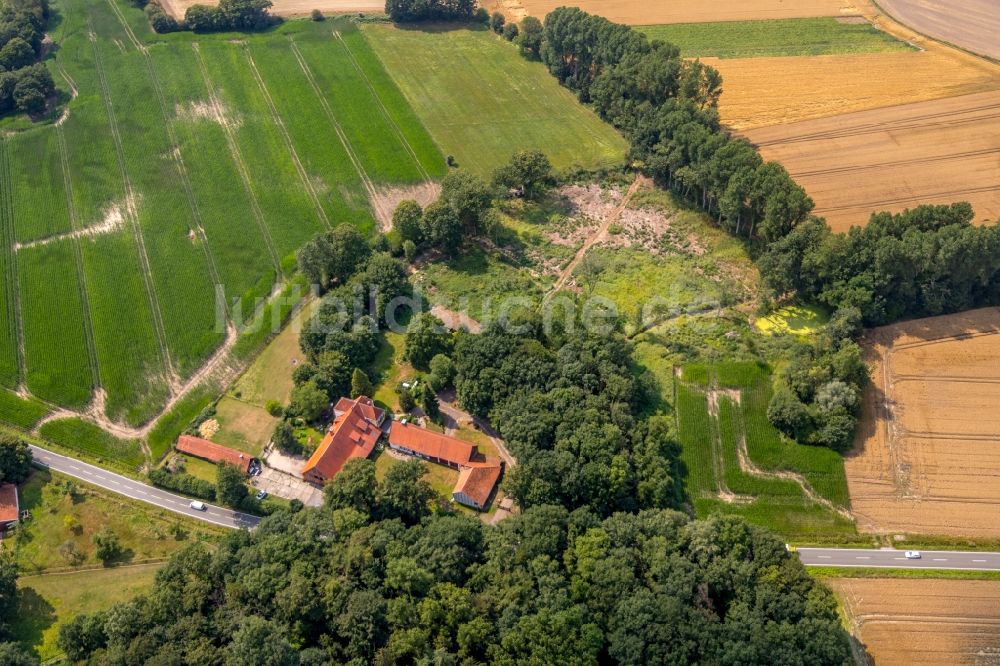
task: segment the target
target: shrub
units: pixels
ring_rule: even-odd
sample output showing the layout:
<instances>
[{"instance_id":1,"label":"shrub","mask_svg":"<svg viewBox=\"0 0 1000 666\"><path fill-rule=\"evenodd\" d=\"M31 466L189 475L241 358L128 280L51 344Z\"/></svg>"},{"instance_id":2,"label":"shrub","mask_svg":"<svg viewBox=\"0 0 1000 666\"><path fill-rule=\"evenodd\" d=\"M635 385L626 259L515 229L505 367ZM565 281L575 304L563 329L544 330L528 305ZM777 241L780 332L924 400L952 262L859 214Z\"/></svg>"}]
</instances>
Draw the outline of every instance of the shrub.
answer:
<instances>
[{"instance_id":1,"label":"shrub","mask_svg":"<svg viewBox=\"0 0 1000 666\"><path fill-rule=\"evenodd\" d=\"M215 486L209 482L186 473L172 474L162 469L156 469L149 472L148 477L151 483L158 487L179 492L186 495L210 501L215 500L216 496Z\"/></svg>"},{"instance_id":2,"label":"shrub","mask_svg":"<svg viewBox=\"0 0 1000 666\"><path fill-rule=\"evenodd\" d=\"M503 31L503 36L507 41L512 42L518 37L519 33L519 29L517 24L511 23L504 26Z\"/></svg>"},{"instance_id":3,"label":"shrub","mask_svg":"<svg viewBox=\"0 0 1000 666\"><path fill-rule=\"evenodd\" d=\"M117 536L106 529L94 535L92 539L95 546L95 555L105 565L122 554L123 550Z\"/></svg>"},{"instance_id":4,"label":"shrub","mask_svg":"<svg viewBox=\"0 0 1000 666\"><path fill-rule=\"evenodd\" d=\"M319 9L313 9L311 13L311 20L318 22L325 20L325 17Z\"/></svg>"},{"instance_id":5,"label":"shrub","mask_svg":"<svg viewBox=\"0 0 1000 666\"><path fill-rule=\"evenodd\" d=\"M489 24L492 31L497 34L501 34L505 27L506 20L504 15L499 12L494 12L490 18Z\"/></svg>"},{"instance_id":6,"label":"shrub","mask_svg":"<svg viewBox=\"0 0 1000 666\"><path fill-rule=\"evenodd\" d=\"M283 406L278 401L274 400L268 400L265 404L265 408L268 413L272 416L277 417L281 417L284 412Z\"/></svg>"},{"instance_id":7,"label":"shrub","mask_svg":"<svg viewBox=\"0 0 1000 666\"><path fill-rule=\"evenodd\" d=\"M152 28L156 33L163 34L179 31L182 27L173 17L165 13L161 7L155 3L151 3L145 6L145 14Z\"/></svg>"}]
</instances>

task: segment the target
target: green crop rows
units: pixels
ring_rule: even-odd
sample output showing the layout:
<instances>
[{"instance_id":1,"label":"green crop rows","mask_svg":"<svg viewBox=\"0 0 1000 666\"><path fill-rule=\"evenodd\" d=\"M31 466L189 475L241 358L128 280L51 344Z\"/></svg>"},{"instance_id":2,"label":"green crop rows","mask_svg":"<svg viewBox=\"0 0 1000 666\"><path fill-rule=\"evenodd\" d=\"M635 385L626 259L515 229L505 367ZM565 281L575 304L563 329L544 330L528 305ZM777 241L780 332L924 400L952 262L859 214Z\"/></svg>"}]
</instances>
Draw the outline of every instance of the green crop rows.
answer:
<instances>
[{"instance_id":1,"label":"green crop rows","mask_svg":"<svg viewBox=\"0 0 1000 666\"><path fill-rule=\"evenodd\" d=\"M82 409L100 395L108 418L135 426L148 422L224 342L228 322L239 328L278 284L292 277L296 250L314 234L347 222L369 233L375 226L369 199L383 188L440 178L446 171L443 155L356 28L347 21L291 22L272 32L236 41L225 35L152 34L140 10L120 0L84 0L59 3L60 20L52 32L58 46L48 63L60 88L73 96L60 120L0 139L0 274L0 387L26 390L53 406ZM34 418L34 403L3 394L0 418L23 427ZM96 454L133 462L131 447L112 446L87 433ZM45 433L69 437L57 425L45 424Z\"/></svg>"},{"instance_id":2,"label":"green crop rows","mask_svg":"<svg viewBox=\"0 0 1000 666\"><path fill-rule=\"evenodd\" d=\"M798 479L803 480L816 496L836 507L847 508L849 501L842 460L838 454L826 448L804 446L783 438L767 419L767 407L771 394L769 369L752 363L725 363L708 366L687 365L677 383L676 409L687 493L699 514L705 515L718 512L738 514L786 535L814 537L819 534L854 535L853 523L823 504L809 497ZM740 445L745 445L745 461L740 461ZM758 473L745 469L744 464L754 465Z\"/></svg>"}]
</instances>

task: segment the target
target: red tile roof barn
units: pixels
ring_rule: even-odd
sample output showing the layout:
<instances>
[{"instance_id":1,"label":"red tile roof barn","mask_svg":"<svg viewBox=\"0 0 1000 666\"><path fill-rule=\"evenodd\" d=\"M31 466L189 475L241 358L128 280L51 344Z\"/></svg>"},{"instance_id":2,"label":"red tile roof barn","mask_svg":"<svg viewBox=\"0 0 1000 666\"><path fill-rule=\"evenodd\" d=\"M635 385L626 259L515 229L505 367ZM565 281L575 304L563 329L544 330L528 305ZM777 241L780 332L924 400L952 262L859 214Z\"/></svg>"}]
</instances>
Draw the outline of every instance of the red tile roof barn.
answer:
<instances>
[{"instance_id":1,"label":"red tile roof barn","mask_svg":"<svg viewBox=\"0 0 1000 666\"><path fill-rule=\"evenodd\" d=\"M224 462L235 466L245 473L249 473L249 466L253 457L249 454L225 447L210 441L192 436L182 435L177 442L176 450L214 463Z\"/></svg>"},{"instance_id":2,"label":"red tile roof barn","mask_svg":"<svg viewBox=\"0 0 1000 666\"><path fill-rule=\"evenodd\" d=\"M302 469L302 475L305 480L315 483L323 483L331 479L341 470L348 460L355 458L368 458L383 433L379 426L385 415L384 411L375 407L371 399L362 396L355 400L341 398L335 405L336 418L323 440Z\"/></svg>"},{"instance_id":3,"label":"red tile roof barn","mask_svg":"<svg viewBox=\"0 0 1000 666\"><path fill-rule=\"evenodd\" d=\"M500 460L495 458L488 458L482 463L475 463L469 467L464 467L461 471L452 496L461 503L473 505L476 509L484 509L499 479L502 469Z\"/></svg>"},{"instance_id":4,"label":"red tile roof barn","mask_svg":"<svg viewBox=\"0 0 1000 666\"><path fill-rule=\"evenodd\" d=\"M389 437L389 443L394 447L402 448L425 457L440 460L456 466L464 466L470 464L477 452L475 446L454 438L427 430L414 425L394 421L391 426Z\"/></svg>"},{"instance_id":5,"label":"red tile roof barn","mask_svg":"<svg viewBox=\"0 0 1000 666\"><path fill-rule=\"evenodd\" d=\"M18 521L19 517L19 504L16 484L8 483L3 483L0 487L0 528L4 528L8 525Z\"/></svg>"}]
</instances>

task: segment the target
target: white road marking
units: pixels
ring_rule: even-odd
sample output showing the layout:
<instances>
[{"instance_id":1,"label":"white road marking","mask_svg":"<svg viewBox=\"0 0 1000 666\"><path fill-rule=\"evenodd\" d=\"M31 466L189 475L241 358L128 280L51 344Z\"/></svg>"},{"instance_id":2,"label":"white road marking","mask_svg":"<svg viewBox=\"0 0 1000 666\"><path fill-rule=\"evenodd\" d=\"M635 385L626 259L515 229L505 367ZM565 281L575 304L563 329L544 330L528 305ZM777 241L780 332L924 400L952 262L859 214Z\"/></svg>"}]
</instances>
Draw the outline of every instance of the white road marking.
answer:
<instances>
[{"instance_id":1,"label":"white road marking","mask_svg":"<svg viewBox=\"0 0 1000 666\"><path fill-rule=\"evenodd\" d=\"M948 561L947 560L947 558L934 558L933 561L940 562Z\"/></svg>"},{"instance_id":2,"label":"white road marking","mask_svg":"<svg viewBox=\"0 0 1000 666\"><path fill-rule=\"evenodd\" d=\"M856 559L871 559L871 557L869 556L857 556Z\"/></svg>"},{"instance_id":3,"label":"white road marking","mask_svg":"<svg viewBox=\"0 0 1000 666\"><path fill-rule=\"evenodd\" d=\"M831 556L825 555L818 555L817 557L820 559L831 559Z\"/></svg>"},{"instance_id":4,"label":"white road marking","mask_svg":"<svg viewBox=\"0 0 1000 666\"><path fill-rule=\"evenodd\" d=\"M987 560L979 559L973 559L972 562L977 563L985 563L986 561Z\"/></svg>"}]
</instances>

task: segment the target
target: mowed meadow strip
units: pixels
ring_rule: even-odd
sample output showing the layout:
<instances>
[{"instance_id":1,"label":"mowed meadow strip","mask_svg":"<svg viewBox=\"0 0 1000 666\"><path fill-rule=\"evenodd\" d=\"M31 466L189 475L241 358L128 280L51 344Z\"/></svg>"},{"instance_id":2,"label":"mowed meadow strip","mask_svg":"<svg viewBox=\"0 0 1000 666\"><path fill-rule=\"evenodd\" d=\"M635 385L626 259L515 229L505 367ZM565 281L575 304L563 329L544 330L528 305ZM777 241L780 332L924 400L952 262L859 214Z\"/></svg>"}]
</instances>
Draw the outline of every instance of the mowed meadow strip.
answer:
<instances>
[{"instance_id":1,"label":"mowed meadow strip","mask_svg":"<svg viewBox=\"0 0 1000 666\"><path fill-rule=\"evenodd\" d=\"M572 93L559 85L542 64L526 61L513 46L485 29L402 29L386 25L366 25L363 32L433 137L445 152L454 156L460 167L486 177L518 150L536 149L545 151L557 169L611 167L622 163L627 147L625 139L590 110L579 104Z\"/></svg>"}]
</instances>

